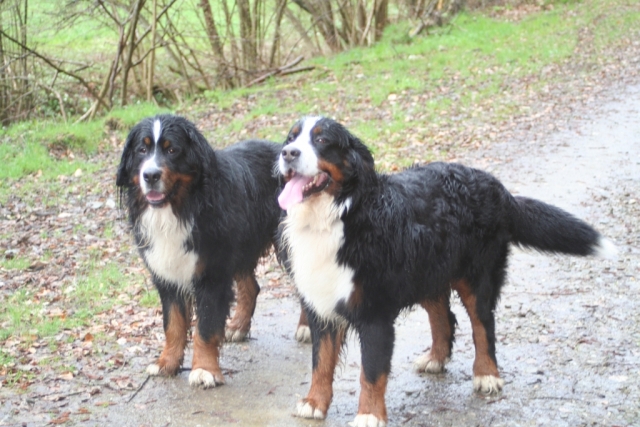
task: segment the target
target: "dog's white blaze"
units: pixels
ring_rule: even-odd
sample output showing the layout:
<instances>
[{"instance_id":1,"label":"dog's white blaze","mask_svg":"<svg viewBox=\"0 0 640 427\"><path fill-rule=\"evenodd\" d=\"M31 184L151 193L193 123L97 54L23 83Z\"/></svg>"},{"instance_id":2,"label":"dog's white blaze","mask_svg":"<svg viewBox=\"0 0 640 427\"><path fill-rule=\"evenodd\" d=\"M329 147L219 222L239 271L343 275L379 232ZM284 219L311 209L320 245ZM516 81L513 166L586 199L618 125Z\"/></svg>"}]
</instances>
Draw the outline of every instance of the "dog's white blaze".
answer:
<instances>
[{"instance_id":1,"label":"dog's white blaze","mask_svg":"<svg viewBox=\"0 0 640 427\"><path fill-rule=\"evenodd\" d=\"M286 145L286 148L297 148L301 153L296 164L296 172L305 176L314 176L320 172L317 167L318 159L314 149L311 143L311 130L322 117L308 117L303 120L302 129L296 139L291 143ZM288 169L281 154L279 161L280 170L282 174L286 174Z\"/></svg>"},{"instance_id":2,"label":"dog's white blaze","mask_svg":"<svg viewBox=\"0 0 640 427\"><path fill-rule=\"evenodd\" d=\"M354 288L353 283L354 271L347 266L339 265L337 261L337 253L344 240L344 225L340 218L339 209L335 206L333 197L325 193L321 193L292 207L288 212L285 229L285 236L289 251L294 281L301 295L307 303L311 305L316 313L324 319L338 319L335 308L338 303L347 302Z\"/></svg>"},{"instance_id":3,"label":"dog's white blaze","mask_svg":"<svg viewBox=\"0 0 640 427\"><path fill-rule=\"evenodd\" d=\"M157 145L160 139L161 134L162 130L162 125L160 120L156 119L153 124L153 131L154 141L156 145Z\"/></svg>"},{"instance_id":4,"label":"dog's white blaze","mask_svg":"<svg viewBox=\"0 0 640 427\"><path fill-rule=\"evenodd\" d=\"M140 168L139 177L140 186L143 194L147 194L150 190L147 183L144 179L144 174L146 170L151 169L158 169L159 167L156 160L156 150L154 150L154 155L143 163ZM163 193L164 189L164 184L162 180L158 182L157 190Z\"/></svg>"},{"instance_id":5,"label":"dog's white blaze","mask_svg":"<svg viewBox=\"0 0 640 427\"><path fill-rule=\"evenodd\" d=\"M147 208L141 217L139 225L142 236L141 246L147 248L143 252L144 258L151 271L159 277L185 291L191 291L193 278L196 268L198 257L195 252L186 250L185 243L191 238L192 224L182 224L173 213L170 205L162 208Z\"/></svg>"},{"instance_id":6,"label":"dog's white blaze","mask_svg":"<svg viewBox=\"0 0 640 427\"><path fill-rule=\"evenodd\" d=\"M154 139L153 156L145 161L140 168L139 177L140 186L144 195L150 191L143 175L146 170L150 168L153 169L158 169L159 167L157 162L158 144L162 131L162 125L160 120L156 119L153 124L153 135ZM160 193L164 191L164 186L163 181L160 181L157 189Z\"/></svg>"}]
</instances>

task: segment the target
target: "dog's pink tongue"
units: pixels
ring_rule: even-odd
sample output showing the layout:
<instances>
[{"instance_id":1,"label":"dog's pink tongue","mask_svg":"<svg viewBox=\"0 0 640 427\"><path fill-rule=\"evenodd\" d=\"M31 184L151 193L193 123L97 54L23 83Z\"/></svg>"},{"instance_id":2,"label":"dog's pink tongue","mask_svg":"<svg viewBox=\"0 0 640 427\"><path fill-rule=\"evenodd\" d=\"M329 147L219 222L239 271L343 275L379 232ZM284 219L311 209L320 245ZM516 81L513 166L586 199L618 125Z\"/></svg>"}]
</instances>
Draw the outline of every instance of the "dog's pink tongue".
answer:
<instances>
[{"instance_id":1,"label":"dog's pink tongue","mask_svg":"<svg viewBox=\"0 0 640 427\"><path fill-rule=\"evenodd\" d=\"M147 200L153 202L155 202L163 200L165 196L164 195L163 193L155 191L149 191L146 195Z\"/></svg>"},{"instance_id":2,"label":"dog's pink tongue","mask_svg":"<svg viewBox=\"0 0 640 427\"><path fill-rule=\"evenodd\" d=\"M282 192L278 198L279 205L283 210L287 210L294 205L302 201L303 197L303 187L313 179L304 176L296 175L287 182Z\"/></svg>"}]
</instances>

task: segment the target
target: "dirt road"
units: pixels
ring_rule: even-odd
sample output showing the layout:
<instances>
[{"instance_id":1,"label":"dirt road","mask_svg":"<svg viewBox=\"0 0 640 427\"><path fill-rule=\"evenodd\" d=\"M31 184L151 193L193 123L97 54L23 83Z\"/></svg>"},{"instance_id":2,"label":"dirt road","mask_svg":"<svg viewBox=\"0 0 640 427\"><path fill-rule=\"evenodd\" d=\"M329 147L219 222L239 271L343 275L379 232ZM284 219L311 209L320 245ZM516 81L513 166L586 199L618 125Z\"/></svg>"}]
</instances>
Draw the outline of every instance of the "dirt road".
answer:
<instances>
[{"instance_id":1,"label":"dirt road","mask_svg":"<svg viewBox=\"0 0 640 427\"><path fill-rule=\"evenodd\" d=\"M513 193L535 197L561 207L587 220L616 242L620 252L618 261L551 256L514 250L509 270L509 278L497 311L498 360L506 385L502 394L488 398L473 394L470 371L474 354L468 319L457 299L453 308L460 322L452 360L442 375L417 375L412 369L412 361L430 345L427 313L417 309L397 320L397 342L387 396L390 426L436 426L461 425L523 426L640 425L640 302L637 297L640 291L640 86L630 86L598 109L580 112L569 120L551 120L556 129L541 142L525 131L522 138L465 155L458 160L491 171L501 179ZM90 421L103 425L140 426L344 426L356 415L359 384L359 351L353 336L335 382L334 401L325 422L302 420L292 417L296 401L308 391L311 368L310 346L296 343L293 336L298 310L295 298L275 298L268 293L260 296L250 342L225 345L221 365L226 369L227 385L215 389L203 390L189 388L187 371L172 379L151 378L130 402L131 395L114 400L102 416ZM142 371L151 358L146 355L131 361L132 368Z\"/></svg>"}]
</instances>

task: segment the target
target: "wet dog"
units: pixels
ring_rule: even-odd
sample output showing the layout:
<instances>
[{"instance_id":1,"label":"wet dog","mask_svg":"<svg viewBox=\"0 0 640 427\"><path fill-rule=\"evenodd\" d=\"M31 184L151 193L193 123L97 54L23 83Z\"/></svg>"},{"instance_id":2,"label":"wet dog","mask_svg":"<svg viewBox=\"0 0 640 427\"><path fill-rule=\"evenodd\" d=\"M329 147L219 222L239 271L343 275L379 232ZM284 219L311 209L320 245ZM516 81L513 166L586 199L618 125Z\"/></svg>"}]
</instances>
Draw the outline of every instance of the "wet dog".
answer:
<instances>
[{"instance_id":1,"label":"wet dog","mask_svg":"<svg viewBox=\"0 0 640 427\"><path fill-rule=\"evenodd\" d=\"M227 327L226 340L241 341L248 333L259 290L254 271L259 258L271 247L282 212L276 201L280 183L272 168L282 147L271 142L254 140L242 142L225 149L214 151L194 125L182 117L170 115L159 115L142 121L131 130L127 138L117 174L117 185L126 208L140 254L149 270L162 302L165 345L161 355L147 370L149 374L175 375L182 364L194 307L198 321L193 336L193 359L189 384L210 387L225 383L219 364L219 349L225 338L225 323L233 296L233 281L237 283L237 308Z\"/></svg>"},{"instance_id":2,"label":"wet dog","mask_svg":"<svg viewBox=\"0 0 640 427\"><path fill-rule=\"evenodd\" d=\"M387 419L385 394L394 344L394 321L403 309L419 304L428 311L432 336L432 349L417 361L420 371L441 372L451 353L456 321L449 305L452 290L457 292L471 320L476 353L473 368L473 386L477 390L488 394L502 389L495 353L494 311L504 282L510 243L543 251L584 256L614 254L613 244L588 225L560 209L533 199L512 196L497 179L485 172L456 164L434 163L392 175L376 174L373 156L364 144L339 123L326 118L310 117L296 123L290 131L279 158L279 169L286 183L278 201L287 212L283 235L295 283L302 297L309 320L313 347L311 388L306 398L298 404L297 415L307 418L325 418L333 395L332 381L346 329L352 328L359 336L362 356L358 413L353 426L385 426Z\"/></svg>"}]
</instances>

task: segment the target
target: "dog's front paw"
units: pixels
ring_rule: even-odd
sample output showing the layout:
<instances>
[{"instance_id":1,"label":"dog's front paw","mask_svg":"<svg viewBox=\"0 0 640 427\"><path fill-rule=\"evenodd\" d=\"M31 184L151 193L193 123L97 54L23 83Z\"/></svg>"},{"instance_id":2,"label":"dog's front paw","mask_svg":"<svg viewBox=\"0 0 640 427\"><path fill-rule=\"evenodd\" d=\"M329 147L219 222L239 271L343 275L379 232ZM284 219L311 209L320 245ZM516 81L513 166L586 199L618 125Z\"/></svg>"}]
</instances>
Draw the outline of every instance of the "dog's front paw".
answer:
<instances>
[{"instance_id":1,"label":"dog's front paw","mask_svg":"<svg viewBox=\"0 0 640 427\"><path fill-rule=\"evenodd\" d=\"M180 364L176 363L171 364L163 363L159 360L158 362L150 364L146 369L146 374L153 376L173 376L177 374Z\"/></svg>"},{"instance_id":2,"label":"dog's front paw","mask_svg":"<svg viewBox=\"0 0 640 427\"><path fill-rule=\"evenodd\" d=\"M158 365L154 363L151 363L146 369L147 374L151 375L152 376L157 376L161 375L161 367Z\"/></svg>"},{"instance_id":3,"label":"dog's front paw","mask_svg":"<svg viewBox=\"0 0 640 427\"><path fill-rule=\"evenodd\" d=\"M296 416L303 418L312 419L316 419L320 420L326 418L326 413L320 409L316 407L315 408L309 400L305 399L297 402L297 411Z\"/></svg>"},{"instance_id":4,"label":"dog's front paw","mask_svg":"<svg viewBox=\"0 0 640 427\"><path fill-rule=\"evenodd\" d=\"M484 394L490 394L497 393L502 390L504 384L504 380L498 377L491 375L484 376L474 376L473 381L474 391Z\"/></svg>"},{"instance_id":5,"label":"dog's front paw","mask_svg":"<svg viewBox=\"0 0 640 427\"><path fill-rule=\"evenodd\" d=\"M203 388L210 388L215 387L218 385L223 385L225 382L223 376L220 374L213 374L206 370L200 368L192 370L189 376L189 384L192 386L203 386Z\"/></svg>"},{"instance_id":6,"label":"dog's front paw","mask_svg":"<svg viewBox=\"0 0 640 427\"><path fill-rule=\"evenodd\" d=\"M378 418L372 414L359 414L355 417L354 421L348 424L352 427L386 427L386 421Z\"/></svg>"},{"instance_id":7,"label":"dog's front paw","mask_svg":"<svg viewBox=\"0 0 640 427\"><path fill-rule=\"evenodd\" d=\"M297 329L295 334L295 338L298 342L303 343L310 343L311 341L311 334L309 326L304 325L300 325Z\"/></svg>"},{"instance_id":8,"label":"dog's front paw","mask_svg":"<svg viewBox=\"0 0 640 427\"><path fill-rule=\"evenodd\" d=\"M444 371L445 365L448 361L448 358L442 361L438 360L433 357L431 353L426 353L417 358L414 363L415 368L417 372L424 372L434 374L440 373Z\"/></svg>"},{"instance_id":9,"label":"dog's front paw","mask_svg":"<svg viewBox=\"0 0 640 427\"><path fill-rule=\"evenodd\" d=\"M246 340L248 336L249 332L248 330L237 329L227 326L225 333L225 340L228 342L241 342Z\"/></svg>"}]
</instances>

